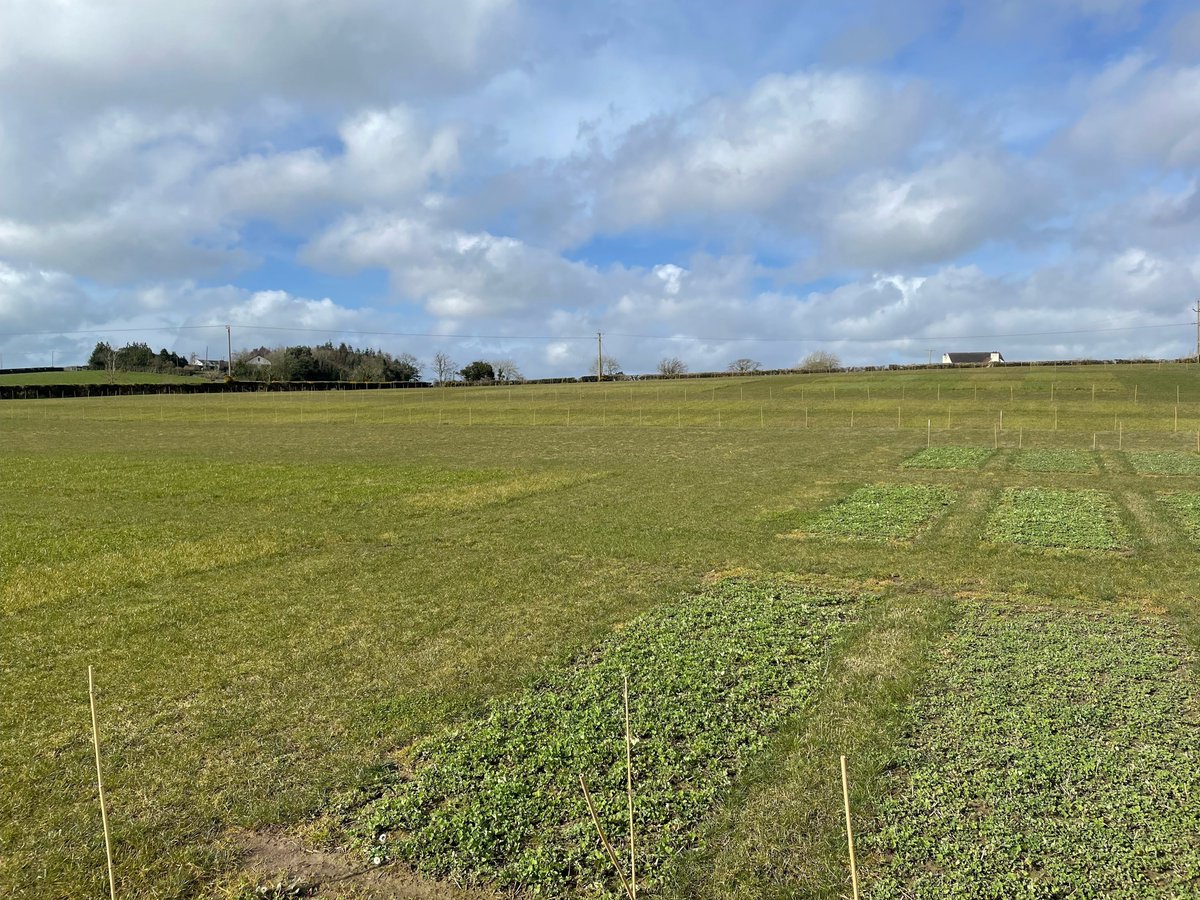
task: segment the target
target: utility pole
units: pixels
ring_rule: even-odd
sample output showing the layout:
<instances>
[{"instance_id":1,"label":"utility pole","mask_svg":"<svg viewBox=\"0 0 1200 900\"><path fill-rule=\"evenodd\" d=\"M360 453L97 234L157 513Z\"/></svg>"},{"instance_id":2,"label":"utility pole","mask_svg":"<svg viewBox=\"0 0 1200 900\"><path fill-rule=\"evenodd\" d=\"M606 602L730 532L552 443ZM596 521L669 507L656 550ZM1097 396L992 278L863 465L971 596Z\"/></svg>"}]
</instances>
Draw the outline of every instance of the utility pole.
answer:
<instances>
[{"instance_id":1,"label":"utility pole","mask_svg":"<svg viewBox=\"0 0 1200 900\"><path fill-rule=\"evenodd\" d=\"M927 364L931 366L932 362L932 356L933 350L932 348L928 350L928 360Z\"/></svg>"},{"instance_id":2,"label":"utility pole","mask_svg":"<svg viewBox=\"0 0 1200 900\"><path fill-rule=\"evenodd\" d=\"M1197 315L1197 346L1196 355L1197 363L1200 364L1200 300L1197 300L1197 304L1193 311L1195 311Z\"/></svg>"},{"instance_id":3,"label":"utility pole","mask_svg":"<svg viewBox=\"0 0 1200 900\"><path fill-rule=\"evenodd\" d=\"M598 362L597 375L598 384L603 379L603 364L602 341L602 332L597 332L598 351L597 364Z\"/></svg>"},{"instance_id":4,"label":"utility pole","mask_svg":"<svg viewBox=\"0 0 1200 900\"><path fill-rule=\"evenodd\" d=\"M232 379L232 355L231 332L231 326L226 323L227 339L227 349L228 353L227 360L227 375Z\"/></svg>"}]
</instances>

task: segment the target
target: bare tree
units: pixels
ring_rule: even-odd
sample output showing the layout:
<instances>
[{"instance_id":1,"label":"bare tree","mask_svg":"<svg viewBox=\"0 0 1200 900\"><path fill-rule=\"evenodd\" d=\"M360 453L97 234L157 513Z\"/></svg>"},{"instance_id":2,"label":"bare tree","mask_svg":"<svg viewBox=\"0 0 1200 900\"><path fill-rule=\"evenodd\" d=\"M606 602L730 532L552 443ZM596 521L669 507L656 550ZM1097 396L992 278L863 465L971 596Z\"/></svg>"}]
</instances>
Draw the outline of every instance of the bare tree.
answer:
<instances>
[{"instance_id":1,"label":"bare tree","mask_svg":"<svg viewBox=\"0 0 1200 900\"><path fill-rule=\"evenodd\" d=\"M515 361L506 358L492 361L496 381L501 382L519 382L524 380L524 377L520 371Z\"/></svg>"},{"instance_id":2,"label":"bare tree","mask_svg":"<svg viewBox=\"0 0 1200 900\"><path fill-rule=\"evenodd\" d=\"M605 354L601 359L603 367L603 376L610 377L619 374L621 369L620 363L614 358ZM597 375L597 360L593 358L590 368L590 374Z\"/></svg>"},{"instance_id":3,"label":"bare tree","mask_svg":"<svg viewBox=\"0 0 1200 900\"><path fill-rule=\"evenodd\" d=\"M659 361L657 368L658 374L663 377L677 377L687 373L687 367L685 363L677 357L669 357Z\"/></svg>"},{"instance_id":4,"label":"bare tree","mask_svg":"<svg viewBox=\"0 0 1200 900\"><path fill-rule=\"evenodd\" d=\"M440 384L452 380L457 371L457 363L446 353L438 351L433 358L432 365L436 380Z\"/></svg>"},{"instance_id":5,"label":"bare tree","mask_svg":"<svg viewBox=\"0 0 1200 900\"><path fill-rule=\"evenodd\" d=\"M799 368L806 371L829 371L841 367L841 363L838 357L830 351L818 350L810 353L799 363Z\"/></svg>"},{"instance_id":6,"label":"bare tree","mask_svg":"<svg viewBox=\"0 0 1200 900\"><path fill-rule=\"evenodd\" d=\"M730 363L727 371L743 374L759 371L763 365L759 361L748 358L739 358Z\"/></svg>"}]
</instances>

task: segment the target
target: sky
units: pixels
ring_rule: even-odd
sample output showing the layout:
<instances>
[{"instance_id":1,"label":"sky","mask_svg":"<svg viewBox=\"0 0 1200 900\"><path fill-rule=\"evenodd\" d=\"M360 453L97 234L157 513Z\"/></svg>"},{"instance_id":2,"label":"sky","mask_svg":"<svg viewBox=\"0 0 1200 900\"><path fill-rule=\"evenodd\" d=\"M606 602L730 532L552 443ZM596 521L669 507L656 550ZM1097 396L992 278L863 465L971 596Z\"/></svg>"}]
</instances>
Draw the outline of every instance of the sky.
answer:
<instances>
[{"instance_id":1,"label":"sky","mask_svg":"<svg viewBox=\"0 0 1200 900\"><path fill-rule=\"evenodd\" d=\"M923 362L948 350L1000 350L1008 360L1185 356L1196 352L1195 306L1200 294L1200 16L1193 4L1139 0L854 0L847 2L580 0L103 0L6 0L0 4L0 367L83 363L98 340L223 357L227 323L237 350L331 341L459 361L512 359L528 378L585 375L602 331L605 351L628 373L652 372L663 357L678 357L693 371L721 370L740 357L782 369L821 349L854 366Z\"/></svg>"}]
</instances>

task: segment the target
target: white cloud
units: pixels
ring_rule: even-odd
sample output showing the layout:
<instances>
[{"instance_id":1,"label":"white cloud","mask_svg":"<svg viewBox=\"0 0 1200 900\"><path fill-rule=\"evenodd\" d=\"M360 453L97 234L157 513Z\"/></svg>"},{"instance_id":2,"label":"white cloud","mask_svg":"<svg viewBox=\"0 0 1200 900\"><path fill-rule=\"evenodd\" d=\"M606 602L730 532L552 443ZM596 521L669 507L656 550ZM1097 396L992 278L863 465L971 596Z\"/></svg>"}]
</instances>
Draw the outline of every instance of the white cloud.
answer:
<instances>
[{"instance_id":1,"label":"white cloud","mask_svg":"<svg viewBox=\"0 0 1200 900\"><path fill-rule=\"evenodd\" d=\"M1182 67L1165 66L1146 68L1140 64L1134 69L1128 59L1117 63L1099 77L1089 107L1067 132L1065 138L1068 148L1079 157L1122 165L1148 165L1176 169L1193 169L1200 164L1200 99L1200 66Z\"/></svg>"},{"instance_id":2,"label":"white cloud","mask_svg":"<svg viewBox=\"0 0 1200 900\"><path fill-rule=\"evenodd\" d=\"M217 168L208 176L207 185L219 210L242 215L257 215L285 222L315 210L365 205L374 206L409 198L427 187L431 179L450 176L459 164L458 131L452 127L428 128L416 113L405 107L361 110L342 122L338 130L341 145L340 152L330 154L312 146L280 153L252 153Z\"/></svg>"},{"instance_id":3,"label":"white cloud","mask_svg":"<svg viewBox=\"0 0 1200 900\"><path fill-rule=\"evenodd\" d=\"M601 228L622 228L639 224L664 222L681 215L712 215L762 211L789 203L801 188L814 186L863 166L888 161L911 144L927 111L919 88L891 85L880 79L847 72L815 71L790 75L771 75L757 81L745 95L716 98L679 114L651 119L631 130L606 171L596 204Z\"/></svg>"},{"instance_id":4,"label":"white cloud","mask_svg":"<svg viewBox=\"0 0 1200 900\"><path fill-rule=\"evenodd\" d=\"M0 93L37 99L49 92L79 108L119 96L124 103L232 106L264 94L318 100L381 98L399 90L435 93L479 77L512 51L505 48L516 8L507 0L407 0L403 5L372 0L296 4L287 0L179 0L169 3L146 3L139 0L85 0L68 4L20 0L5 4L0 12Z\"/></svg>"},{"instance_id":5,"label":"white cloud","mask_svg":"<svg viewBox=\"0 0 1200 900\"><path fill-rule=\"evenodd\" d=\"M500 318L555 306L587 306L599 297L600 274L594 269L510 237L435 227L427 222L401 216L363 214L344 218L313 240L301 255L311 264L339 271L379 268L389 271L398 295L424 304L428 312L443 319Z\"/></svg>"},{"instance_id":6,"label":"white cloud","mask_svg":"<svg viewBox=\"0 0 1200 900\"><path fill-rule=\"evenodd\" d=\"M872 268L950 259L988 240L1004 240L1045 214L1053 200L1047 184L1028 166L993 154L961 153L911 172L864 176L852 184L844 195L831 197L828 224L828 240L832 254L838 260Z\"/></svg>"}]
</instances>

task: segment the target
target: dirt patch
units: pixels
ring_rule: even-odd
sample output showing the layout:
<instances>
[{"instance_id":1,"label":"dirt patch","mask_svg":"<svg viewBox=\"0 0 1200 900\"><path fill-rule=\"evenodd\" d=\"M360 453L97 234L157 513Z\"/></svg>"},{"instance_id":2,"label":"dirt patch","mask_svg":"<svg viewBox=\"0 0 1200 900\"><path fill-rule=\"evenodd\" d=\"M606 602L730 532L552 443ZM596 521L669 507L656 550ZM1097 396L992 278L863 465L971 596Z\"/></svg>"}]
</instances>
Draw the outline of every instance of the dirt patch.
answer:
<instances>
[{"instance_id":1,"label":"dirt patch","mask_svg":"<svg viewBox=\"0 0 1200 900\"><path fill-rule=\"evenodd\" d=\"M424 879L397 865L375 866L357 853L307 849L295 838L286 834L266 832L243 832L236 837L237 844L244 850L241 884L257 885L264 897L306 897L353 900L375 900L407 898L414 900L484 900L500 896L492 892L466 889L447 883Z\"/></svg>"}]
</instances>

